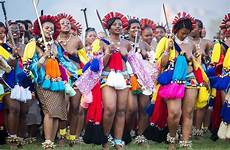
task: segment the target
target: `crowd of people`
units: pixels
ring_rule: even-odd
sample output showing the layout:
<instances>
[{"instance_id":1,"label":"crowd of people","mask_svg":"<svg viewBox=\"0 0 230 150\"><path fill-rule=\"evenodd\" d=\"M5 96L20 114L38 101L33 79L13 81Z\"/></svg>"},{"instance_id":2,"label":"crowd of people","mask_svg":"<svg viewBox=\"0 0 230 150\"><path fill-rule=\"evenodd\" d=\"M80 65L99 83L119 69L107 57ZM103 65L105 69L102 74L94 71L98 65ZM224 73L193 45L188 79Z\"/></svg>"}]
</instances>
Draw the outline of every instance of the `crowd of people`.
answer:
<instances>
[{"instance_id":1,"label":"crowd of people","mask_svg":"<svg viewBox=\"0 0 230 150\"><path fill-rule=\"evenodd\" d=\"M7 25L0 21L0 138L0 143L9 145L10 149L17 149L41 139L45 141L41 145L45 149L54 149L56 145L63 146L67 143L71 147L77 143L102 145L102 149L107 150L112 146L119 150L124 149L124 146L132 141L136 144L141 146L146 144L150 141L167 142L169 150L177 150L177 144L181 147L187 149L192 147L191 137L195 136L199 140L206 132L211 132L211 138L214 142L218 139L230 139L230 62L230 13L225 16L220 25L220 30L214 40L205 39L206 32L202 21L184 12L177 13L173 21L171 30L166 26L156 23L149 18L128 17L118 12L108 12L101 21L105 32L98 32L92 27L86 27L84 42L80 38L83 29L80 23L68 14L62 13L55 15L42 15L33 22L26 20L8 21Z\"/></svg>"}]
</instances>

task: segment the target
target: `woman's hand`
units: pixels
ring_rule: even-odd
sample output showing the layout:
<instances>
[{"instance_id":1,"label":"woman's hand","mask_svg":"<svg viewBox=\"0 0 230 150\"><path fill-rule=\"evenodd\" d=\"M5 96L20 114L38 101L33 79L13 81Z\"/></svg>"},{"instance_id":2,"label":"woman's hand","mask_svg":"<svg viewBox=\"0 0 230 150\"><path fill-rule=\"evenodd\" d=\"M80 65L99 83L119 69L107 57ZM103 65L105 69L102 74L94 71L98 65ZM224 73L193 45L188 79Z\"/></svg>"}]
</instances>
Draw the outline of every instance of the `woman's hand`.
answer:
<instances>
[{"instance_id":1,"label":"woman's hand","mask_svg":"<svg viewBox=\"0 0 230 150\"><path fill-rule=\"evenodd\" d=\"M19 53L18 53L20 50L20 48L14 48L12 52L13 56L15 57L19 56Z\"/></svg>"},{"instance_id":2,"label":"woman's hand","mask_svg":"<svg viewBox=\"0 0 230 150\"><path fill-rule=\"evenodd\" d=\"M105 54L107 54L111 55L114 51L116 48L114 44L109 44L111 45L105 45Z\"/></svg>"},{"instance_id":3,"label":"woman's hand","mask_svg":"<svg viewBox=\"0 0 230 150\"><path fill-rule=\"evenodd\" d=\"M174 43L173 39L171 38L169 38L168 41L168 45L167 49L169 52L169 50L173 49Z\"/></svg>"}]
</instances>

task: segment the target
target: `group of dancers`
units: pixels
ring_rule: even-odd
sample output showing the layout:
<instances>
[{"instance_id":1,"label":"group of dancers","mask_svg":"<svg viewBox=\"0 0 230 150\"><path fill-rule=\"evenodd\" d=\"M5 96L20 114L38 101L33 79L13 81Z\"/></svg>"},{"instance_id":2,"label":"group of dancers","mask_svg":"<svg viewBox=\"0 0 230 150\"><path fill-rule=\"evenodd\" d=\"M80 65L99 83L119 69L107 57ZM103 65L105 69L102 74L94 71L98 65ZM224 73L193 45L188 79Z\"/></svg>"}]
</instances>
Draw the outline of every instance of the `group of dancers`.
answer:
<instances>
[{"instance_id":1,"label":"group of dancers","mask_svg":"<svg viewBox=\"0 0 230 150\"><path fill-rule=\"evenodd\" d=\"M0 105L0 130L2 143L6 140L11 149L16 149L34 140L40 128L44 141L41 146L45 149L54 149L56 145L62 146L67 142L71 147L82 139L84 143L101 145L104 150L110 149L110 143L118 150L124 149L124 146L133 140L138 145L144 145L150 140L160 142L167 141L169 150L176 150L177 144L186 149L192 146L191 136L200 137L210 129L214 141L218 139L230 139L230 94L229 90L230 84L230 13L225 16L220 25L220 35L213 41L205 39L205 29L201 20L196 19L187 13L181 12L176 15L172 23L172 29L161 24L156 24L149 18L128 17L118 12L109 12L100 20L103 27L103 32L98 32L92 27L88 27L85 31L85 39L83 43L80 37L82 30L81 24L68 14L62 13L55 15L42 15L33 22L29 21L8 21L7 24L0 22L0 92L1 96Z\"/></svg>"}]
</instances>

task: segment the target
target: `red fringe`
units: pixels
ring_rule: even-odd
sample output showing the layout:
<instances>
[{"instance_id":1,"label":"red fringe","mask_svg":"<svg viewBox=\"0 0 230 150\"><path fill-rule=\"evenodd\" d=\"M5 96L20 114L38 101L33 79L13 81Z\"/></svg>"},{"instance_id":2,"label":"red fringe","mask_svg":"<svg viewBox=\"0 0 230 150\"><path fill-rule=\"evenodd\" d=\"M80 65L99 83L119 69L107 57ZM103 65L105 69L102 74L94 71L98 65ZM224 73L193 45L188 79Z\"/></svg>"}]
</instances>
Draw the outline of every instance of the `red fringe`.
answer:
<instances>
[{"instance_id":1,"label":"red fringe","mask_svg":"<svg viewBox=\"0 0 230 150\"><path fill-rule=\"evenodd\" d=\"M98 82L94 88L93 88L92 92L93 98L93 102L89 105L86 117L86 122L88 123L89 121L100 124L102 120L102 95L100 85Z\"/></svg>"},{"instance_id":2,"label":"red fringe","mask_svg":"<svg viewBox=\"0 0 230 150\"><path fill-rule=\"evenodd\" d=\"M74 31L75 33L77 30L78 36L80 36L82 32L82 28L81 24L74 19L73 16L63 13L59 13L57 16L58 23L61 19L65 18L69 20L71 25L71 27Z\"/></svg>"},{"instance_id":3,"label":"red fringe","mask_svg":"<svg viewBox=\"0 0 230 150\"><path fill-rule=\"evenodd\" d=\"M153 112L151 117L150 118L150 123L152 123L156 126L160 128L165 128L167 125L167 121L168 113L167 106L163 99L158 95L156 99L155 105L154 108L154 112Z\"/></svg>"},{"instance_id":4,"label":"red fringe","mask_svg":"<svg viewBox=\"0 0 230 150\"><path fill-rule=\"evenodd\" d=\"M203 83L203 81L202 72L200 68L196 69L198 70L194 70L194 74L198 83L201 84L199 83Z\"/></svg>"},{"instance_id":5,"label":"red fringe","mask_svg":"<svg viewBox=\"0 0 230 150\"><path fill-rule=\"evenodd\" d=\"M41 25L42 24L46 22L50 22L54 24L54 34L53 36L55 40L58 36L60 32L60 25L58 23L57 18L56 16L46 15L42 15L44 16L40 16ZM38 20L35 20L34 25L33 31L33 35L37 36L41 36L40 28L38 22Z\"/></svg>"},{"instance_id":6,"label":"red fringe","mask_svg":"<svg viewBox=\"0 0 230 150\"><path fill-rule=\"evenodd\" d=\"M224 34L224 35L228 35L229 33L229 31L227 29L227 22L230 21L230 13L228 13L228 15L227 13L221 23L220 27Z\"/></svg>"},{"instance_id":7,"label":"red fringe","mask_svg":"<svg viewBox=\"0 0 230 150\"><path fill-rule=\"evenodd\" d=\"M102 23L104 28L108 29L108 25L107 24L110 19L115 18L120 18L120 19L122 22L123 29L126 29L128 26L128 19L122 14L118 12L109 12L107 15L106 14L102 20Z\"/></svg>"},{"instance_id":8,"label":"red fringe","mask_svg":"<svg viewBox=\"0 0 230 150\"><path fill-rule=\"evenodd\" d=\"M153 33L156 29L156 24L154 23L155 22L147 18L143 18L145 19L141 19L140 22L142 31L145 27L150 27L153 31Z\"/></svg>"},{"instance_id":9,"label":"red fringe","mask_svg":"<svg viewBox=\"0 0 230 150\"><path fill-rule=\"evenodd\" d=\"M192 25L192 29L194 29L196 24L196 22L194 18L195 17L193 17L189 14L185 12L179 12L177 15L177 17L176 15L172 23L173 25L173 30L171 31L175 32L175 25L179 22L183 20L185 20L189 19L191 21Z\"/></svg>"},{"instance_id":10,"label":"red fringe","mask_svg":"<svg viewBox=\"0 0 230 150\"><path fill-rule=\"evenodd\" d=\"M117 53L113 53L110 58L108 65L110 69L112 69L116 71L122 71L123 70L122 61L122 57L120 53L116 52Z\"/></svg>"},{"instance_id":11,"label":"red fringe","mask_svg":"<svg viewBox=\"0 0 230 150\"><path fill-rule=\"evenodd\" d=\"M222 104L221 92L219 91L217 91L216 96L214 99L213 110L211 116L211 128L214 129L218 129L221 122L221 118L220 116Z\"/></svg>"}]
</instances>

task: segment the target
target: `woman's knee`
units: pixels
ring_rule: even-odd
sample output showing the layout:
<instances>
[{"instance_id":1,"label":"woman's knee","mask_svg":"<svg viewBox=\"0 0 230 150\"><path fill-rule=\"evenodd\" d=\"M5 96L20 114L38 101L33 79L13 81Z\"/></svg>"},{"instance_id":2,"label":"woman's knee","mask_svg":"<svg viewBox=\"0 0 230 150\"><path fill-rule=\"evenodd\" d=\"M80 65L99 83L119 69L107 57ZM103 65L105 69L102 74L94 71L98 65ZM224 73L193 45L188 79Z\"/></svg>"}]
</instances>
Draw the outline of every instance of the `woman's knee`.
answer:
<instances>
[{"instance_id":1,"label":"woman's knee","mask_svg":"<svg viewBox=\"0 0 230 150\"><path fill-rule=\"evenodd\" d=\"M104 109L104 115L108 117L111 117L115 115L116 110L116 106L106 106Z\"/></svg>"},{"instance_id":2,"label":"woman's knee","mask_svg":"<svg viewBox=\"0 0 230 150\"><path fill-rule=\"evenodd\" d=\"M180 110L176 109L169 109L168 113L168 117L176 121L179 121L181 116L181 110L179 109Z\"/></svg>"},{"instance_id":3,"label":"woman's knee","mask_svg":"<svg viewBox=\"0 0 230 150\"><path fill-rule=\"evenodd\" d=\"M190 108L183 110L183 115L182 113L183 118L192 119L193 117L193 111L195 111L191 108Z\"/></svg>"},{"instance_id":4,"label":"woman's knee","mask_svg":"<svg viewBox=\"0 0 230 150\"><path fill-rule=\"evenodd\" d=\"M133 105L129 105L128 104L127 109L126 111L127 115L132 115L136 114L138 109L136 105L135 107L135 104L131 104Z\"/></svg>"},{"instance_id":5,"label":"woman's knee","mask_svg":"<svg viewBox=\"0 0 230 150\"><path fill-rule=\"evenodd\" d=\"M123 108L118 108L116 112L116 116L121 117L125 117L126 112L126 108L122 107Z\"/></svg>"},{"instance_id":6,"label":"woman's knee","mask_svg":"<svg viewBox=\"0 0 230 150\"><path fill-rule=\"evenodd\" d=\"M8 107L8 109L9 113L13 113L15 115L19 115L20 111L20 106L18 105L13 104L9 104Z\"/></svg>"}]
</instances>

